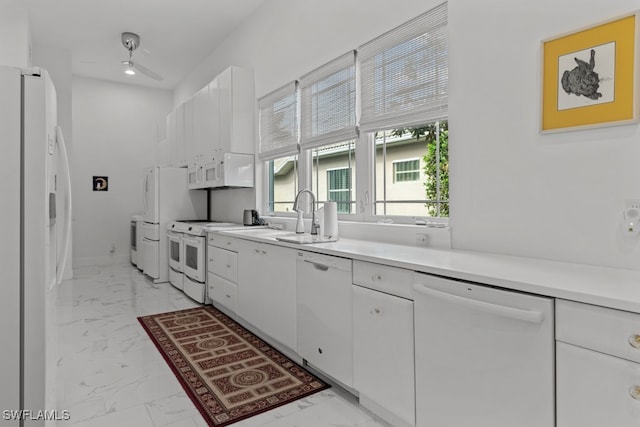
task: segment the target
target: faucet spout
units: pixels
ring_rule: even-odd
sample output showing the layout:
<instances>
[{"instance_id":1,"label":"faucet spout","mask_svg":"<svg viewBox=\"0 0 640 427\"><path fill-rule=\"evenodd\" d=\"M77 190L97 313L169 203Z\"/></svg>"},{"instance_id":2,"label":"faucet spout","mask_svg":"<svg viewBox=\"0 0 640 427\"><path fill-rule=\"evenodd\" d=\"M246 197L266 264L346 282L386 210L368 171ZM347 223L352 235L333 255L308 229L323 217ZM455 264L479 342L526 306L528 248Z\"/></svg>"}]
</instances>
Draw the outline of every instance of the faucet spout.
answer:
<instances>
[{"instance_id":1,"label":"faucet spout","mask_svg":"<svg viewBox=\"0 0 640 427\"><path fill-rule=\"evenodd\" d=\"M293 210L297 212L303 211L298 207L299 201L299 197L304 193L308 193L312 200L312 210L311 208L312 216L311 229L310 234L317 235L319 226L316 220L315 209L316 199L314 194L309 188L304 188L298 192L296 196L294 201ZM304 225L301 223L302 219L302 215L299 213L296 226L296 233L302 234L304 231ZM303 231L297 231L301 229Z\"/></svg>"}]
</instances>

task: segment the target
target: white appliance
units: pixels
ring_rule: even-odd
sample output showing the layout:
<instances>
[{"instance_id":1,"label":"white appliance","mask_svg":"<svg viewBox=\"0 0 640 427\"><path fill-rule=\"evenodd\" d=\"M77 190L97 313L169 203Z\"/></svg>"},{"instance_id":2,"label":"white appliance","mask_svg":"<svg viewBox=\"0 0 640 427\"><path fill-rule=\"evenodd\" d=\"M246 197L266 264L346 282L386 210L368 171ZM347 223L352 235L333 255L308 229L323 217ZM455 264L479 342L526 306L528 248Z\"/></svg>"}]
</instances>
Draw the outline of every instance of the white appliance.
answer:
<instances>
[{"instance_id":1,"label":"white appliance","mask_svg":"<svg viewBox=\"0 0 640 427\"><path fill-rule=\"evenodd\" d=\"M3 153L0 157L0 192L2 199L0 218L4 224L0 249L0 270L3 276L2 296L0 304L0 341L2 348L0 355L0 405L3 410L31 410L35 414L40 410L57 410L55 377L57 356L56 311L56 285L61 281L68 252L71 220L71 200L69 172L65 146L57 120L56 95L55 88L46 71L37 69L26 71L0 66L0 100L1 108L0 125ZM45 426L45 420L33 420L27 416L24 426ZM3 420L3 426L23 426L21 420ZM58 233L62 235L61 243L57 244Z\"/></svg>"},{"instance_id":2,"label":"white appliance","mask_svg":"<svg viewBox=\"0 0 640 427\"><path fill-rule=\"evenodd\" d=\"M242 224L201 220L183 220L169 223L167 230L167 236L169 257L168 261L169 271L169 281L175 287L181 290L188 296L198 302L203 303L208 301L206 280L207 276L207 233L214 231L244 228Z\"/></svg>"},{"instance_id":3,"label":"white appliance","mask_svg":"<svg viewBox=\"0 0 640 427\"><path fill-rule=\"evenodd\" d=\"M207 192L199 191L191 191L187 189L187 170L183 168L178 168L154 166L144 169L143 189L144 221L142 229L143 233L142 249L143 253L143 273L153 278L155 283L167 282L169 278L167 236L166 232L168 223L178 218L207 218Z\"/></svg>"},{"instance_id":4,"label":"white appliance","mask_svg":"<svg viewBox=\"0 0 640 427\"><path fill-rule=\"evenodd\" d=\"M253 187L254 183L254 154L232 153L227 152L220 154L219 159L213 160L206 163L199 162L188 169L188 184L190 189L207 188L232 188Z\"/></svg>"},{"instance_id":5,"label":"white appliance","mask_svg":"<svg viewBox=\"0 0 640 427\"><path fill-rule=\"evenodd\" d=\"M463 426L490 427L553 427L555 414L554 347L554 311L553 299L510 291L424 274L414 273L415 364L416 378L416 426L421 427L456 427Z\"/></svg>"},{"instance_id":6,"label":"white appliance","mask_svg":"<svg viewBox=\"0 0 640 427\"><path fill-rule=\"evenodd\" d=\"M298 339L298 352L308 363L324 372L347 387L353 387L353 354L352 347L353 341L352 318L352 260L333 256L303 251L298 251L296 262Z\"/></svg>"},{"instance_id":7,"label":"white appliance","mask_svg":"<svg viewBox=\"0 0 640 427\"><path fill-rule=\"evenodd\" d=\"M130 252L131 250L130 259L131 263L135 266L138 266L139 261L139 257L138 248L142 241L142 215L133 215L131 220L130 229ZM137 227L140 226L140 228Z\"/></svg>"}]
</instances>

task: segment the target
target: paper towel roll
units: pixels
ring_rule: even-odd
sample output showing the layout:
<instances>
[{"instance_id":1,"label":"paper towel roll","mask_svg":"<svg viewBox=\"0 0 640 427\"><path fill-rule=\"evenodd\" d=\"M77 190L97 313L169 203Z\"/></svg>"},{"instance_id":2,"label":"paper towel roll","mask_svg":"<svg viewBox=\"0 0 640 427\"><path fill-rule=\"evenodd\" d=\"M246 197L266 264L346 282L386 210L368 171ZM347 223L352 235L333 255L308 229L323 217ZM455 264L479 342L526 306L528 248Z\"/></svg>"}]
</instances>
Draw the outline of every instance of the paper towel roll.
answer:
<instances>
[{"instance_id":1,"label":"paper towel roll","mask_svg":"<svg viewBox=\"0 0 640 427\"><path fill-rule=\"evenodd\" d=\"M330 237L337 238L338 236L337 202L329 201L331 202L324 202L324 228L322 229L322 233L324 237Z\"/></svg>"}]
</instances>

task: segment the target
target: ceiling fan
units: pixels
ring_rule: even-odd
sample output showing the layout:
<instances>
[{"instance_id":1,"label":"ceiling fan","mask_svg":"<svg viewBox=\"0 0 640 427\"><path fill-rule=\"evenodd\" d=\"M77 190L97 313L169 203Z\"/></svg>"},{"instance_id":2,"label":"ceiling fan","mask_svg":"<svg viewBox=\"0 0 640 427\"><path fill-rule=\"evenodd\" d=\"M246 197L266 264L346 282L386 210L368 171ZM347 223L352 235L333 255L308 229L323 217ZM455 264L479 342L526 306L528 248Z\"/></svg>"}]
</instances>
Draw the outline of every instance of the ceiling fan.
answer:
<instances>
[{"instance_id":1,"label":"ceiling fan","mask_svg":"<svg viewBox=\"0 0 640 427\"><path fill-rule=\"evenodd\" d=\"M134 75L136 70L153 79L158 81L162 81L164 77L133 61L132 56L134 50L140 46L140 36L131 32L123 32L121 35L121 40L124 47L128 50L129 56L128 60L120 61L127 66L125 73L130 75Z\"/></svg>"}]
</instances>

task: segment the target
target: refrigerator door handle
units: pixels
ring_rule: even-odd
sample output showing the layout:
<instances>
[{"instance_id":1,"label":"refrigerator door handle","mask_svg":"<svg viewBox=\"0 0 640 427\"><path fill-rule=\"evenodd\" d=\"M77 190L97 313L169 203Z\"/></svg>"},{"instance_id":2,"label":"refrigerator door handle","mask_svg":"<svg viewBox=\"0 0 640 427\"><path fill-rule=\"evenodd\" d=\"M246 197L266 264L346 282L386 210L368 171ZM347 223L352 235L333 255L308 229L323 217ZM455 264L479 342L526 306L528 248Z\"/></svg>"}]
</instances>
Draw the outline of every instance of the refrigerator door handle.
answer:
<instances>
[{"instance_id":1,"label":"refrigerator door handle","mask_svg":"<svg viewBox=\"0 0 640 427\"><path fill-rule=\"evenodd\" d=\"M544 314L538 311L521 309L472 299L452 294L438 290L435 290L424 285L414 284L414 291L418 292L430 297L436 298L470 308L487 312L497 315L518 320L538 324L543 322Z\"/></svg>"},{"instance_id":2,"label":"refrigerator door handle","mask_svg":"<svg viewBox=\"0 0 640 427\"><path fill-rule=\"evenodd\" d=\"M72 209L72 191L68 156L64 139L61 128L60 126L56 126L56 142L59 147L63 165L63 178L66 188L65 219L64 218L65 229L64 238L61 249L62 253L58 257L58 263L56 269L56 284L60 284L64 274L64 270L67 260L69 250L71 235Z\"/></svg>"},{"instance_id":3,"label":"refrigerator door handle","mask_svg":"<svg viewBox=\"0 0 640 427\"><path fill-rule=\"evenodd\" d=\"M148 181L148 175L145 171L145 178L143 181L143 211L146 216L147 213L147 201Z\"/></svg>"}]
</instances>

